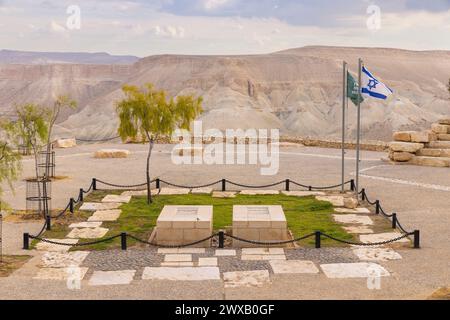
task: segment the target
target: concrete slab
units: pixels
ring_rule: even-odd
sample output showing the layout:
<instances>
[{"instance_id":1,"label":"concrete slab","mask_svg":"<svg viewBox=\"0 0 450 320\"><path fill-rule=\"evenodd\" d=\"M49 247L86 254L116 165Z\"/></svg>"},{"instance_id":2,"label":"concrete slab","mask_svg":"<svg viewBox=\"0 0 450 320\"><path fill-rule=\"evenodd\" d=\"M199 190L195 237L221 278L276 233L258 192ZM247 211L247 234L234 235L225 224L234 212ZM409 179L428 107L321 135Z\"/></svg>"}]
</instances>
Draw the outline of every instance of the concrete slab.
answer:
<instances>
[{"instance_id":1,"label":"concrete slab","mask_svg":"<svg viewBox=\"0 0 450 320\"><path fill-rule=\"evenodd\" d=\"M218 267L182 267L178 268L168 267L146 267L143 272L142 279L145 280L158 280L181 281L195 281L216 280L220 280L220 273Z\"/></svg>"},{"instance_id":2,"label":"concrete slab","mask_svg":"<svg viewBox=\"0 0 450 320\"><path fill-rule=\"evenodd\" d=\"M46 268L63 268L77 266L81 265L87 256L88 256L89 252L83 251L78 251L74 252L63 253L57 252L47 252L42 256L40 266Z\"/></svg>"},{"instance_id":3,"label":"concrete slab","mask_svg":"<svg viewBox=\"0 0 450 320\"><path fill-rule=\"evenodd\" d=\"M365 261L383 261L398 260L402 259L401 255L399 254L395 251L390 248L354 248L353 251L354 253L360 260Z\"/></svg>"},{"instance_id":4,"label":"concrete slab","mask_svg":"<svg viewBox=\"0 0 450 320\"><path fill-rule=\"evenodd\" d=\"M373 263L362 262L360 263L346 263L328 264L324 264L320 265L322 270L328 278L362 278L375 277L390 276L390 273L380 265Z\"/></svg>"},{"instance_id":5,"label":"concrete slab","mask_svg":"<svg viewBox=\"0 0 450 320\"><path fill-rule=\"evenodd\" d=\"M338 207L343 207L344 205L344 197L342 196L316 196L316 199L320 201L324 201L332 203L333 206Z\"/></svg>"},{"instance_id":6,"label":"concrete slab","mask_svg":"<svg viewBox=\"0 0 450 320\"><path fill-rule=\"evenodd\" d=\"M190 189L184 188L161 188L161 193L160 191L159 195L186 195L190 193Z\"/></svg>"},{"instance_id":7,"label":"concrete slab","mask_svg":"<svg viewBox=\"0 0 450 320\"><path fill-rule=\"evenodd\" d=\"M239 192L241 193L239 194L244 195L277 195L281 192L277 190L243 190Z\"/></svg>"},{"instance_id":8,"label":"concrete slab","mask_svg":"<svg viewBox=\"0 0 450 320\"><path fill-rule=\"evenodd\" d=\"M337 222L347 224L354 224L369 225L373 225L373 222L371 218L367 216L358 215L352 214L337 214L339 215L333 214L333 219Z\"/></svg>"},{"instance_id":9,"label":"concrete slab","mask_svg":"<svg viewBox=\"0 0 450 320\"><path fill-rule=\"evenodd\" d=\"M209 266L214 267L218 265L218 259L215 257L207 257L205 258L199 258L198 262L198 266Z\"/></svg>"},{"instance_id":10,"label":"concrete slab","mask_svg":"<svg viewBox=\"0 0 450 320\"><path fill-rule=\"evenodd\" d=\"M237 193L235 192L226 192L214 191L212 195L213 198L236 198Z\"/></svg>"},{"instance_id":11,"label":"concrete slab","mask_svg":"<svg viewBox=\"0 0 450 320\"><path fill-rule=\"evenodd\" d=\"M147 194L147 190L134 190L130 191L126 191L121 194L122 197L131 196L146 196ZM156 191L156 193L159 191L154 189L150 191L152 192L153 195Z\"/></svg>"},{"instance_id":12,"label":"concrete slab","mask_svg":"<svg viewBox=\"0 0 450 320\"><path fill-rule=\"evenodd\" d=\"M42 280L75 280L82 281L87 272L89 268L81 267L69 267L67 268L41 268L33 279Z\"/></svg>"},{"instance_id":13,"label":"concrete slab","mask_svg":"<svg viewBox=\"0 0 450 320\"><path fill-rule=\"evenodd\" d=\"M253 271L245 271L227 272L223 273L223 277L224 283L225 288L252 287L261 287L270 283L270 276L268 270L257 270Z\"/></svg>"},{"instance_id":14,"label":"concrete slab","mask_svg":"<svg viewBox=\"0 0 450 320\"><path fill-rule=\"evenodd\" d=\"M192 255L190 254L168 254L170 255L165 255L164 260L164 262L191 262L192 260Z\"/></svg>"},{"instance_id":15,"label":"concrete slab","mask_svg":"<svg viewBox=\"0 0 450 320\"><path fill-rule=\"evenodd\" d=\"M236 256L236 250L232 249L216 249L215 254L215 256Z\"/></svg>"},{"instance_id":16,"label":"concrete slab","mask_svg":"<svg viewBox=\"0 0 450 320\"><path fill-rule=\"evenodd\" d=\"M120 216L122 211L119 209L115 209L113 210L106 210L96 211L92 216L88 218L88 222L107 222L116 221Z\"/></svg>"},{"instance_id":17,"label":"concrete slab","mask_svg":"<svg viewBox=\"0 0 450 320\"><path fill-rule=\"evenodd\" d=\"M360 235L360 241L364 243L375 243L382 242L398 238L399 237L403 235L397 232L392 232L390 233L383 233L367 235ZM407 243L411 241L407 238L403 238L403 239L397 241L394 243Z\"/></svg>"},{"instance_id":18,"label":"concrete slab","mask_svg":"<svg viewBox=\"0 0 450 320\"><path fill-rule=\"evenodd\" d=\"M282 194L289 196L301 197L316 196L325 196L326 194L325 192L315 191L282 191Z\"/></svg>"},{"instance_id":19,"label":"concrete slab","mask_svg":"<svg viewBox=\"0 0 450 320\"><path fill-rule=\"evenodd\" d=\"M161 265L161 267L194 267L194 262L162 262Z\"/></svg>"},{"instance_id":20,"label":"concrete slab","mask_svg":"<svg viewBox=\"0 0 450 320\"><path fill-rule=\"evenodd\" d=\"M68 252L71 247L72 246L64 245L60 245L44 242L40 242L36 244L36 249L40 251L59 252ZM78 243L78 239L46 239L48 240L59 243L68 244L72 245Z\"/></svg>"},{"instance_id":21,"label":"concrete slab","mask_svg":"<svg viewBox=\"0 0 450 320\"><path fill-rule=\"evenodd\" d=\"M334 208L335 212L341 213L358 214L369 214L371 213L369 209L365 208L357 208L353 209L345 208Z\"/></svg>"},{"instance_id":22,"label":"concrete slab","mask_svg":"<svg viewBox=\"0 0 450 320\"><path fill-rule=\"evenodd\" d=\"M98 286L119 285L127 285L131 283L137 270L121 270L119 271L95 271L91 277L88 284L91 286Z\"/></svg>"},{"instance_id":23,"label":"concrete slab","mask_svg":"<svg viewBox=\"0 0 450 320\"><path fill-rule=\"evenodd\" d=\"M101 226L102 224L102 222L81 222L77 223L74 223L70 225L69 226L70 229L81 228L97 228Z\"/></svg>"},{"instance_id":24,"label":"concrete slab","mask_svg":"<svg viewBox=\"0 0 450 320\"><path fill-rule=\"evenodd\" d=\"M213 189L209 187L205 188L200 188L192 189L191 192L193 194L211 194L213 191Z\"/></svg>"},{"instance_id":25,"label":"concrete slab","mask_svg":"<svg viewBox=\"0 0 450 320\"><path fill-rule=\"evenodd\" d=\"M102 203L129 203L131 199L131 196L129 195L124 195L126 196L120 195L107 195L102 199Z\"/></svg>"},{"instance_id":26,"label":"concrete slab","mask_svg":"<svg viewBox=\"0 0 450 320\"><path fill-rule=\"evenodd\" d=\"M80 208L81 211L91 211L108 210L117 209L123 204L119 203L104 203L88 202L84 202Z\"/></svg>"},{"instance_id":27,"label":"concrete slab","mask_svg":"<svg viewBox=\"0 0 450 320\"><path fill-rule=\"evenodd\" d=\"M281 261L279 260L276 261L272 260L270 264L274 273L277 274L318 274L319 270L312 261L294 260Z\"/></svg>"},{"instance_id":28,"label":"concrete slab","mask_svg":"<svg viewBox=\"0 0 450 320\"><path fill-rule=\"evenodd\" d=\"M374 231L366 226L343 226L343 229L347 231L348 233L357 234L373 234L374 232Z\"/></svg>"},{"instance_id":29,"label":"concrete slab","mask_svg":"<svg viewBox=\"0 0 450 320\"><path fill-rule=\"evenodd\" d=\"M67 236L68 238L79 239L98 239L102 238L106 235L109 230L110 229L104 228L99 227L97 228L74 228Z\"/></svg>"}]
</instances>

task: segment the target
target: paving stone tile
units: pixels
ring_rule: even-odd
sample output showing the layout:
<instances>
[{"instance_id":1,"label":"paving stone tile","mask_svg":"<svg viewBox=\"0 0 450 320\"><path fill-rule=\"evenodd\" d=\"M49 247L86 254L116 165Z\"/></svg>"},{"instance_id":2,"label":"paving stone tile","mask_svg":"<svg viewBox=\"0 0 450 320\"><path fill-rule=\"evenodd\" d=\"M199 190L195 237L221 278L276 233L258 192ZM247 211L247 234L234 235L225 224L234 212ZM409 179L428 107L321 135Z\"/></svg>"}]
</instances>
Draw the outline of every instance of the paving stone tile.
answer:
<instances>
[{"instance_id":1,"label":"paving stone tile","mask_svg":"<svg viewBox=\"0 0 450 320\"><path fill-rule=\"evenodd\" d=\"M216 249L215 252L215 256L236 256L236 250L232 249Z\"/></svg>"},{"instance_id":2,"label":"paving stone tile","mask_svg":"<svg viewBox=\"0 0 450 320\"><path fill-rule=\"evenodd\" d=\"M131 199L131 196L129 195L107 195L102 199L102 203L129 203Z\"/></svg>"},{"instance_id":3,"label":"paving stone tile","mask_svg":"<svg viewBox=\"0 0 450 320\"><path fill-rule=\"evenodd\" d=\"M365 261L383 261L398 260L402 259L401 255L397 253L397 252L390 248L354 248L353 251L354 253L360 260Z\"/></svg>"},{"instance_id":4,"label":"paving stone tile","mask_svg":"<svg viewBox=\"0 0 450 320\"><path fill-rule=\"evenodd\" d=\"M276 261L272 260L270 264L274 273L277 274L315 274L319 273L319 270L312 261L297 260L279 261L281 260Z\"/></svg>"},{"instance_id":5,"label":"paving stone tile","mask_svg":"<svg viewBox=\"0 0 450 320\"><path fill-rule=\"evenodd\" d=\"M364 243L376 243L390 240L395 239L401 236L401 234L397 232L393 232L389 233L372 234L368 235L360 235L360 241ZM397 241L394 243L407 243L411 241L407 238L403 238L403 239Z\"/></svg>"},{"instance_id":6,"label":"paving stone tile","mask_svg":"<svg viewBox=\"0 0 450 320\"><path fill-rule=\"evenodd\" d=\"M70 279L82 281L88 270L88 268L82 267L68 267L66 268L43 268L39 269L34 279L43 280L66 280Z\"/></svg>"},{"instance_id":7,"label":"paving stone tile","mask_svg":"<svg viewBox=\"0 0 450 320\"><path fill-rule=\"evenodd\" d=\"M169 254L164 256L164 262L192 262L192 255L190 254Z\"/></svg>"},{"instance_id":8,"label":"paving stone tile","mask_svg":"<svg viewBox=\"0 0 450 320\"><path fill-rule=\"evenodd\" d=\"M352 214L339 214L337 215L333 215L333 219L337 222L347 224L354 224L369 225L373 225L373 221L370 217Z\"/></svg>"},{"instance_id":9,"label":"paving stone tile","mask_svg":"<svg viewBox=\"0 0 450 320\"><path fill-rule=\"evenodd\" d=\"M59 252L68 252L71 247L72 246L65 245L61 245L53 244L41 241L42 242L37 243L36 245L36 249L40 251ZM68 244L72 245L78 243L78 239L46 239L54 242Z\"/></svg>"},{"instance_id":10,"label":"paving stone tile","mask_svg":"<svg viewBox=\"0 0 450 320\"><path fill-rule=\"evenodd\" d=\"M157 254L204 254L205 252L205 248L158 248Z\"/></svg>"},{"instance_id":11,"label":"paving stone tile","mask_svg":"<svg viewBox=\"0 0 450 320\"><path fill-rule=\"evenodd\" d=\"M174 267L146 267L143 272L142 279L145 280L160 280L183 281L195 281L216 280L220 280L220 273L218 267L182 267L178 268Z\"/></svg>"},{"instance_id":12,"label":"paving stone tile","mask_svg":"<svg viewBox=\"0 0 450 320\"><path fill-rule=\"evenodd\" d=\"M325 192L315 191L282 191L282 194L289 196L303 197L314 196L325 196L326 194Z\"/></svg>"},{"instance_id":13,"label":"paving stone tile","mask_svg":"<svg viewBox=\"0 0 450 320\"><path fill-rule=\"evenodd\" d=\"M161 267L194 267L194 263L192 262L162 262L161 265Z\"/></svg>"},{"instance_id":14,"label":"paving stone tile","mask_svg":"<svg viewBox=\"0 0 450 320\"><path fill-rule=\"evenodd\" d=\"M70 225L69 226L70 229L81 228L96 228L101 226L102 224L102 222L81 222L77 223L74 223Z\"/></svg>"},{"instance_id":15,"label":"paving stone tile","mask_svg":"<svg viewBox=\"0 0 450 320\"><path fill-rule=\"evenodd\" d=\"M373 277L390 276L390 273L386 269L379 265L374 263L360 262L362 263L346 263L328 264L324 264L320 265L322 270L328 278L364 278Z\"/></svg>"},{"instance_id":16,"label":"paving stone tile","mask_svg":"<svg viewBox=\"0 0 450 320\"><path fill-rule=\"evenodd\" d=\"M64 268L74 266L80 266L86 258L90 252L84 251L76 251L74 252L63 253L59 252L47 252L42 256L40 266L46 268Z\"/></svg>"},{"instance_id":17,"label":"paving stone tile","mask_svg":"<svg viewBox=\"0 0 450 320\"><path fill-rule=\"evenodd\" d=\"M190 193L190 189L184 188L161 188L159 195L186 195Z\"/></svg>"},{"instance_id":18,"label":"paving stone tile","mask_svg":"<svg viewBox=\"0 0 450 320\"><path fill-rule=\"evenodd\" d=\"M74 228L67 236L68 238L81 239L97 239L102 238L106 235L109 230L110 229L104 228L99 227L97 228Z\"/></svg>"},{"instance_id":19,"label":"paving stone tile","mask_svg":"<svg viewBox=\"0 0 450 320\"><path fill-rule=\"evenodd\" d=\"M243 248L242 251L242 255L284 255L284 253L285 253L283 248Z\"/></svg>"},{"instance_id":20,"label":"paving stone tile","mask_svg":"<svg viewBox=\"0 0 450 320\"><path fill-rule=\"evenodd\" d=\"M112 210L96 211L92 216L88 218L88 222L107 222L116 221L120 216L122 211L119 209L116 209Z\"/></svg>"},{"instance_id":21,"label":"paving stone tile","mask_svg":"<svg viewBox=\"0 0 450 320\"><path fill-rule=\"evenodd\" d=\"M223 273L223 277L224 283L225 288L250 287L261 287L265 285L270 283L270 276L268 270L255 270L253 271L243 271L227 272Z\"/></svg>"},{"instance_id":22,"label":"paving stone tile","mask_svg":"<svg viewBox=\"0 0 450 320\"><path fill-rule=\"evenodd\" d=\"M348 233L357 234L373 234L374 232L374 231L366 226L343 226L343 229L347 231Z\"/></svg>"},{"instance_id":23,"label":"paving stone tile","mask_svg":"<svg viewBox=\"0 0 450 320\"><path fill-rule=\"evenodd\" d=\"M284 254L282 255L243 255L241 256L241 260L246 261L260 261L279 260L286 260L286 256Z\"/></svg>"},{"instance_id":24,"label":"paving stone tile","mask_svg":"<svg viewBox=\"0 0 450 320\"><path fill-rule=\"evenodd\" d=\"M205 258L199 258L198 262L198 266L209 266L213 267L218 265L218 259L215 257L207 257Z\"/></svg>"},{"instance_id":25,"label":"paving stone tile","mask_svg":"<svg viewBox=\"0 0 450 320\"><path fill-rule=\"evenodd\" d=\"M277 195L281 192L277 190L258 190L254 189L256 190L244 190L240 191L240 194L243 195Z\"/></svg>"},{"instance_id":26,"label":"paving stone tile","mask_svg":"<svg viewBox=\"0 0 450 320\"><path fill-rule=\"evenodd\" d=\"M117 285L127 285L131 283L137 270L121 270L119 271L94 271L94 272L89 281L89 286L96 286Z\"/></svg>"},{"instance_id":27,"label":"paving stone tile","mask_svg":"<svg viewBox=\"0 0 450 320\"><path fill-rule=\"evenodd\" d=\"M117 209L123 204L121 203L106 203L88 202L84 202L80 208L81 211L91 211L108 210Z\"/></svg>"}]
</instances>

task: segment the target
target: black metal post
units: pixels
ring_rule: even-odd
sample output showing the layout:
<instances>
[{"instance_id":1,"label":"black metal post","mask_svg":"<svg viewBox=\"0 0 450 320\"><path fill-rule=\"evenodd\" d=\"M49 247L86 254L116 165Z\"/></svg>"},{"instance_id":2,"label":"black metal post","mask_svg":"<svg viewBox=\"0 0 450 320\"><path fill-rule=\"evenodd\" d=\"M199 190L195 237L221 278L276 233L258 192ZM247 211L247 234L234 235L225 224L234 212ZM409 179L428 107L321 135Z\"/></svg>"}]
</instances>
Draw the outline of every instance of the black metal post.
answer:
<instances>
[{"instance_id":1,"label":"black metal post","mask_svg":"<svg viewBox=\"0 0 450 320\"><path fill-rule=\"evenodd\" d=\"M160 180L158 177L156 180L156 189L160 189Z\"/></svg>"},{"instance_id":2,"label":"black metal post","mask_svg":"<svg viewBox=\"0 0 450 320\"><path fill-rule=\"evenodd\" d=\"M222 192L226 191L226 179L222 179Z\"/></svg>"},{"instance_id":3,"label":"black metal post","mask_svg":"<svg viewBox=\"0 0 450 320\"><path fill-rule=\"evenodd\" d=\"M79 194L79 199L82 203L84 200L84 191L81 187Z\"/></svg>"},{"instance_id":4,"label":"black metal post","mask_svg":"<svg viewBox=\"0 0 450 320\"><path fill-rule=\"evenodd\" d=\"M219 234L219 248L222 249L224 248L224 242L225 236L223 231L220 231Z\"/></svg>"},{"instance_id":5,"label":"black metal post","mask_svg":"<svg viewBox=\"0 0 450 320\"><path fill-rule=\"evenodd\" d=\"M127 233L121 233L121 249L123 250L127 250Z\"/></svg>"},{"instance_id":6,"label":"black metal post","mask_svg":"<svg viewBox=\"0 0 450 320\"><path fill-rule=\"evenodd\" d=\"M351 179L350 184L351 191L355 191L355 183L354 179Z\"/></svg>"},{"instance_id":7,"label":"black metal post","mask_svg":"<svg viewBox=\"0 0 450 320\"><path fill-rule=\"evenodd\" d=\"M361 197L362 201L365 201L366 199L366 195L364 187L361 191Z\"/></svg>"},{"instance_id":8,"label":"black metal post","mask_svg":"<svg viewBox=\"0 0 450 320\"><path fill-rule=\"evenodd\" d=\"M414 248L419 249L420 247L420 232L419 230L415 230L414 233Z\"/></svg>"},{"instance_id":9,"label":"black metal post","mask_svg":"<svg viewBox=\"0 0 450 320\"><path fill-rule=\"evenodd\" d=\"M74 213L74 199L72 198L70 198L69 207L69 211L72 213Z\"/></svg>"},{"instance_id":10,"label":"black metal post","mask_svg":"<svg viewBox=\"0 0 450 320\"><path fill-rule=\"evenodd\" d=\"M93 191L96 191L97 189L97 180L98 179L94 178L92 180L92 187Z\"/></svg>"},{"instance_id":11,"label":"black metal post","mask_svg":"<svg viewBox=\"0 0 450 320\"><path fill-rule=\"evenodd\" d=\"M378 200L377 199L375 204L376 206L376 214L380 214L380 201Z\"/></svg>"},{"instance_id":12,"label":"black metal post","mask_svg":"<svg viewBox=\"0 0 450 320\"><path fill-rule=\"evenodd\" d=\"M320 231L316 231L315 234L315 248L317 249L321 248L321 233Z\"/></svg>"},{"instance_id":13,"label":"black metal post","mask_svg":"<svg viewBox=\"0 0 450 320\"><path fill-rule=\"evenodd\" d=\"M286 179L285 184L285 189L286 191L290 191L290 179Z\"/></svg>"},{"instance_id":14,"label":"black metal post","mask_svg":"<svg viewBox=\"0 0 450 320\"><path fill-rule=\"evenodd\" d=\"M312 186L309 186L308 189L310 191L312 191Z\"/></svg>"},{"instance_id":15,"label":"black metal post","mask_svg":"<svg viewBox=\"0 0 450 320\"><path fill-rule=\"evenodd\" d=\"M23 236L23 249L25 250L29 250L29 233L24 233Z\"/></svg>"},{"instance_id":16,"label":"black metal post","mask_svg":"<svg viewBox=\"0 0 450 320\"><path fill-rule=\"evenodd\" d=\"M394 213L392 215L392 229L396 229L397 225L397 215L398 214Z\"/></svg>"},{"instance_id":17,"label":"black metal post","mask_svg":"<svg viewBox=\"0 0 450 320\"><path fill-rule=\"evenodd\" d=\"M48 215L46 217L46 230L49 231L51 230L51 217L52 216Z\"/></svg>"}]
</instances>

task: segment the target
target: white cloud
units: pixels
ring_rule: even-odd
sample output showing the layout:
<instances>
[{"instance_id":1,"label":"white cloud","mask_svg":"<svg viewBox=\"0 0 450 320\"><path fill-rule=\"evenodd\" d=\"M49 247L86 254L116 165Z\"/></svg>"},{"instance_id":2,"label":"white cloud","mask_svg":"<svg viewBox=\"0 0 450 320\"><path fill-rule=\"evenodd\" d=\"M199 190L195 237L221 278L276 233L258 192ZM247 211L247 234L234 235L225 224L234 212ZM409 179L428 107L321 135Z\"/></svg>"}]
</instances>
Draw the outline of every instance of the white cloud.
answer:
<instances>
[{"instance_id":1,"label":"white cloud","mask_svg":"<svg viewBox=\"0 0 450 320\"><path fill-rule=\"evenodd\" d=\"M206 10L213 10L223 6L230 2L228 1L230 0L204 0L204 1L203 5Z\"/></svg>"},{"instance_id":2,"label":"white cloud","mask_svg":"<svg viewBox=\"0 0 450 320\"><path fill-rule=\"evenodd\" d=\"M153 28L153 31L156 36L174 38L184 38L185 34L185 29L182 27L169 25L167 26L160 26L158 25Z\"/></svg>"},{"instance_id":3,"label":"white cloud","mask_svg":"<svg viewBox=\"0 0 450 320\"><path fill-rule=\"evenodd\" d=\"M66 28L59 24L53 20L52 19L50 26L52 31L58 33L62 33L66 32Z\"/></svg>"}]
</instances>

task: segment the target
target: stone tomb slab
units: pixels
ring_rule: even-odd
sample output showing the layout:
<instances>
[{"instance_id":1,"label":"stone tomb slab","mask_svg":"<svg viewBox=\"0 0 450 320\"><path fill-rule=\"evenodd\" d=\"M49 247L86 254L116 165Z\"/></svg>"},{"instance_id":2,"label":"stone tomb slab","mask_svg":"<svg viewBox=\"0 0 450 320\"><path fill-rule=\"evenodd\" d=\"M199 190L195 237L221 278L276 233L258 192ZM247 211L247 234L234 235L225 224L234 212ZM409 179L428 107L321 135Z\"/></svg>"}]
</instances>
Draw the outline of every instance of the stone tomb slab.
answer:
<instances>
[{"instance_id":1,"label":"stone tomb slab","mask_svg":"<svg viewBox=\"0 0 450 320\"><path fill-rule=\"evenodd\" d=\"M270 206L266 206L233 206L233 235L243 239L257 241L280 241L287 240L288 236L287 227L287 222L282 207L278 205ZM240 247L253 247L254 245L241 241L233 240L233 245Z\"/></svg>"},{"instance_id":2,"label":"stone tomb slab","mask_svg":"<svg viewBox=\"0 0 450 320\"><path fill-rule=\"evenodd\" d=\"M108 222L115 221L120 217L121 211L122 210L116 209L112 210L104 210L96 211L92 216L88 218L88 222Z\"/></svg>"},{"instance_id":3,"label":"stone tomb slab","mask_svg":"<svg viewBox=\"0 0 450 320\"><path fill-rule=\"evenodd\" d=\"M121 270L119 271L94 271L94 272L89 281L89 286L96 286L117 285L127 285L131 283L137 270Z\"/></svg>"},{"instance_id":4,"label":"stone tomb slab","mask_svg":"<svg viewBox=\"0 0 450 320\"><path fill-rule=\"evenodd\" d=\"M364 278L373 277L390 276L390 273L386 269L379 265L374 263L366 262L362 262L360 263L348 263L326 264L322 264L321 267L323 271L328 278Z\"/></svg>"},{"instance_id":5,"label":"stone tomb slab","mask_svg":"<svg viewBox=\"0 0 450 320\"><path fill-rule=\"evenodd\" d=\"M102 203L129 203L131 199L131 196L129 195L107 195L102 199Z\"/></svg>"},{"instance_id":6,"label":"stone tomb slab","mask_svg":"<svg viewBox=\"0 0 450 320\"><path fill-rule=\"evenodd\" d=\"M318 274L319 270L312 261L294 260L280 261L282 260L277 260L273 261L270 261L271 268L275 274Z\"/></svg>"},{"instance_id":7,"label":"stone tomb slab","mask_svg":"<svg viewBox=\"0 0 450 320\"><path fill-rule=\"evenodd\" d=\"M213 217L213 206L165 206L157 220L156 240L159 245L183 245L204 239L212 235L213 227L212 219ZM208 240L196 245L199 247L209 247L211 242Z\"/></svg>"},{"instance_id":8,"label":"stone tomb slab","mask_svg":"<svg viewBox=\"0 0 450 320\"><path fill-rule=\"evenodd\" d=\"M352 224L369 225L373 225L373 221L369 217L360 215L350 214L341 214L337 215L333 215L334 220L337 222L345 224Z\"/></svg>"},{"instance_id":9,"label":"stone tomb slab","mask_svg":"<svg viewBox=\"0 0 450 320\"><path fill-rule=\"evenodd\" d=\"M69 226L70 229L81 228L97 228L101 226L102 224L102 222L81 222L77 223L74 223L70 225Z\"/></svg>"},{"instance_id":10,"label":"stone tomb slab","mask_svg":"<svg viewBox=\"0 0 450 320\"><path fill-rule=\"evenodd\" d=\"M104 203L88 202L84 202L80 208L81 211L91 211L108 210L117 209L123 204L119 203Z\"/></svg>"},{"instance_id":11,"label":"stone tomb slab","mask_svg":"<svg viewBox=\"0 0 450 320\"><path fill-rule=\"evenodd\" d=\"M62 253L58 252L47 252L42 256L40 266L46 268L65 268L70 267L77 266L81 265L87 256L88 256L89 252L83 251L77 251L75 252Z\"/></svg>"},{"instance_id":12,"label":"stone tomb slab","mask_svg":"<svg viewBox=\"0 0 450 320\"><path fill-rule=\"evenodd\" d=\"M181 281L195 281L216 280L220 280L220 272L218 267L146 267L143 272L142 279L145 280L158 280Z\"/></svg>"}]
</instances>

